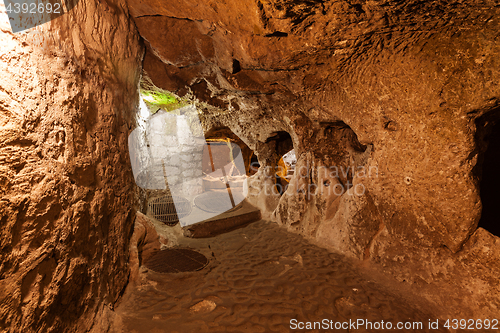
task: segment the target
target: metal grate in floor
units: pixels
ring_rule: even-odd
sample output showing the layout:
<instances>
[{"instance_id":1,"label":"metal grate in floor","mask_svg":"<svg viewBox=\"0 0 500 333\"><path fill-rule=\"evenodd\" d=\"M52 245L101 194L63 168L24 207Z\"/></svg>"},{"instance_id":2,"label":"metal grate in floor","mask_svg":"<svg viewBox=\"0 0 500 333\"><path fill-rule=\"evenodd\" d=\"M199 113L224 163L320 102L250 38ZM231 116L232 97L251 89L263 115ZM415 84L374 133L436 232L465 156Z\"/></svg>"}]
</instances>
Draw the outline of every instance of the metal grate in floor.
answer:
<instances>
[{"instance_id":1,"label":"metal grate in floor","mask_svg":"<svg viewBox=\"0 0 500 333\"><path fill-rule=\"evenodd\" d=\"M203 269L208 263L208 259L202 254L194 250L183 248L172 248L170 249L162 250L157 252L148 259L144 264L147 268L160 273L174 273L196 271Z\"/></svg>"},{"instance_id":2,"label":"metal grate in floor","mask_svg":"<svg viewBox=\"0 0 500 333\"><path fill-rule=\"evenodd\" d=\"M153 199L148 203L150 214L156 219L166 224L171 226L177 224L180 218L184 217L190 214L192 210L192 206L190 202L186 199L182 197L176 196L164 196Z\"/></svg>"}]
</instances>

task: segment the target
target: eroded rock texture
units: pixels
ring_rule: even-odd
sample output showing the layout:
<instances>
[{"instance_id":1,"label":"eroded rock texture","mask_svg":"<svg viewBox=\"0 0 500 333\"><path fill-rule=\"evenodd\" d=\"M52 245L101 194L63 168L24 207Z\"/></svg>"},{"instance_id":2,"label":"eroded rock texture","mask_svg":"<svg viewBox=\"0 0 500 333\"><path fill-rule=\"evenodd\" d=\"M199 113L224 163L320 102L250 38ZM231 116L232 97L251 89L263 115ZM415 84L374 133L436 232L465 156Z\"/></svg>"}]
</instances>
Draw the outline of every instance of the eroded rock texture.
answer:
<instances>
[{"instance_id":1,"label":"eroded rock texture","mask_svg":"<svg viewBox=\"0 0 500 333\"><path fill-rule=\"evenodd\" d=\"M133 179L126 147L128 135L134 123L132 116L137 97L138 71L143 52L134 26L129 19L127 7L121 2L99 2L82 0L70 13L26 33L13 35L2 11L0 30L0 316L0 332L42 332L105 331L105 317L118 298L128 279L128 244L135 216Z\"/></svg>"},{"instance_id":2,"label":"eroded rock texture","mask_svg":"<svg viewBox=\"0 0 500 333\"><path fill-rule=\"evenodd\" d=\"M258 154L261 167L253 179L257 185L248 191L265 215L328 247L358 258L370 259L386 267L413 267L409 279L396 268L392 271L404 281L433 283L444 275L438 268L449 256L465 263L455 255L474 234L467 246L481 247L482 228L476 231L481 211L477 174L474 170L482 149L477 143L475 119L498 108L499 99L499 9L494 1L254 1L128 0L137 26L147 45L144 69L158 86L182 95L189 93L223 111L207 108L204 115L207 128L227 126ZM275 167L279 158L275 136L279 131L289 133L298 158L297 169L307 170L300 176L297 170L288 190L280 197L265 194L274 187L273 172L265 169ZM493 314L498 302L498 287L480 279L469 284L486 283L493 296L486 303ZM496 265L481 261L488 274L496 274ZM327 171L331 166L344 172L338 175ZM442 256L424 249L440 249ZM463 291L470 289L467 282L462 282ZM344 189L335 194L331 188ZM460 306L458 291L455 305Z\"/></svg>"}]
</instances>

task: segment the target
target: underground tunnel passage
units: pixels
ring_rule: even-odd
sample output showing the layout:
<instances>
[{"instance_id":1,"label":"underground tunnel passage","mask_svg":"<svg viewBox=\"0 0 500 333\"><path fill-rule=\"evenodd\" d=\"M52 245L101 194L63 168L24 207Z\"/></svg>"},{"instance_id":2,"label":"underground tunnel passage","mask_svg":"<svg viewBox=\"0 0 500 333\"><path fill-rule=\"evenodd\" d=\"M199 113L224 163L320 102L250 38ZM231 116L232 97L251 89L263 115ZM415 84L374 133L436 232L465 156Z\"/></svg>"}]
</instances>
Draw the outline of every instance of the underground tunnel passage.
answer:
<instances>
[{"instance_id":1,"label":"underground tunnel passage","mask_svg":"<svg viewBox=\"0 0 500 333\"><path fill-rule=\"evenodd\" d=\"M278 131L280 132L272 133L266 141L267 144L270 144L270 147L273 153L272 155L274 158L271 168L274 169L275 179L275 192L281 195L286 191L293 176L296 163L296 158L293 146L293 142L289 133L284 131Z\"/></svg>"},{"instance_id":2,"label":"underground tunnel passage","mask_svg":"<svg viewBox=\"0 0 500 333\"><path fill-rule=\"evenodd\" d=\"M134 176L137 184L144 193L147 208L143 212L155 221L174 228L179 222L185 235L198 238L212 236L258 220L260 215L258 210L246 202L243 187L249 174L251 149L227 127L213 127L200 120L200 110L169 92L154 86L145 73L141 87L140 116L144 124L136 128L129 136L129 148Z\"/></svg>"},{"instance_id":3,"label":"underground tunnel passage","mask_svg":"<svg viewBox=\"0 0 500 333\"><path fill-rule=\"evenodd\" d=\"M497 207L498 125L488 125L480 151L476 151L474 125L481 133L486 110L496 110L500 98L498 48L499 8L490 3L405 1L380 3L371 1L193 1L75 0L62 15L44 15L44 23L33 27L32 13L21 13L24 32L12 25L12 2L0 3L0 332L271 332L343 330L349 321L360 322L358 330L452 331L463 328L452 320L467 315L475 329L498 330L500 240L498 236ZM305 171L290 175L288 165ZM275 173L281 164L287 167L287 173Z\"/></svg>"}]
</instances>

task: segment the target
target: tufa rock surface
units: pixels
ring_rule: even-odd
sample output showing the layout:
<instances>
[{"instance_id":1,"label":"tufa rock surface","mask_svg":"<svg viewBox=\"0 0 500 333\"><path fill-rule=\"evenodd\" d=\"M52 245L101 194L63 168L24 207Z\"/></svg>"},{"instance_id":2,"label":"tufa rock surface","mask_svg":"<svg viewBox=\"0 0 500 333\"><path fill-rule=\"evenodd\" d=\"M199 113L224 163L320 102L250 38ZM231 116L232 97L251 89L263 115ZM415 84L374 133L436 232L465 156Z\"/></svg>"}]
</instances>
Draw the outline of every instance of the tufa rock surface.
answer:
<instances>
[{"instance_id":1,"label":"tufa rock surface","mask_svg":"<svg viewBox=\"0 0 500 333\"><path fill-rule=\"evenodd\" d=\"M143 52L138 35L123 2L101 2L82 0L72 11L48 23L20 34L12 34L2 8L0 27L0 256L0 332L102 332L106 330L106 319L128 280L128 245L135 215L135 194L128 153L122 148L127 146L128 135L134 124L133 113L137 98L138 70Z\"/></svg>"}]
</instances>

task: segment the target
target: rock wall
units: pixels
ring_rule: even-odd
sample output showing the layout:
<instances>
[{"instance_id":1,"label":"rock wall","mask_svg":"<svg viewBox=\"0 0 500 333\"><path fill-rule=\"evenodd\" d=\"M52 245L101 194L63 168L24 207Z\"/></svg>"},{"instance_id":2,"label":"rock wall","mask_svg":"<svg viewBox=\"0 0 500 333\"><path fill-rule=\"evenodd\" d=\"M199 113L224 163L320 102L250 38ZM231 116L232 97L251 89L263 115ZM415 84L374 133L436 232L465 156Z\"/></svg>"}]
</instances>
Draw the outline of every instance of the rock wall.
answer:
<instances>
[{"instance_id":1,"label":"rock wall","mask_svg":"<svg viewBox=\"0 0 500 333\"><path fill-rule=\"evenodd\" d=\"M498 107L500 94L500 63L498 59L498 7L494 1L299 1L285 0L257 1L190 1L128 0L132 15L147 46L144 67L156 85L181 95L190 94L218 109L206 107L205 120L209 124L227 126L258 154L261 169L252 178L258 186L252 195L265 216L274 219L292 231L299 232L324 246L351 256L372 261L403 281L427 281L417 286L422 290L435 283L454 284L453 279L445 279L440 269L445 261L452 258L453 271L465 270L464 281L458 283L460 292L471 290L477 302L489 289L494 301L500 294L490 278L498 272L494 265L478 258L486 273L477 278L473 265L464 264L466 257L482 246L486 231L477 228L481 207L477 174L474 170L481 150L476 140L476 119ZM289 132L298 158L297 168L306 170L306 174L295 173L292 184L282 197L265 194L275 182L265 167L275 167L279 155L272 137L279 131ZM447 311L456 313L461 308L458 299ZM490 301L485 311L495 314L496 302ZM483 284L489 288L471 288ZM341 173L331 173L332 167Z\"/></svg>"},{"instance_id":2,"label":"rock wall","mask_svg":"<svg viewBox=\"0 0 500 333\"><path fill-rule=\"evenodd\" d=\"M120 1L81 0L72 11L48 23L23 33L11 34L3 7L0 17L0 224L0 332L47 332L106 331L106 317L128 281L128 244L133 228L135 195L129 158L126 149L128 135L135 125L133 113L136 102L140 63L143 52L134 24L130 21L127 7Z\"/></svg>"}]
</instances>

